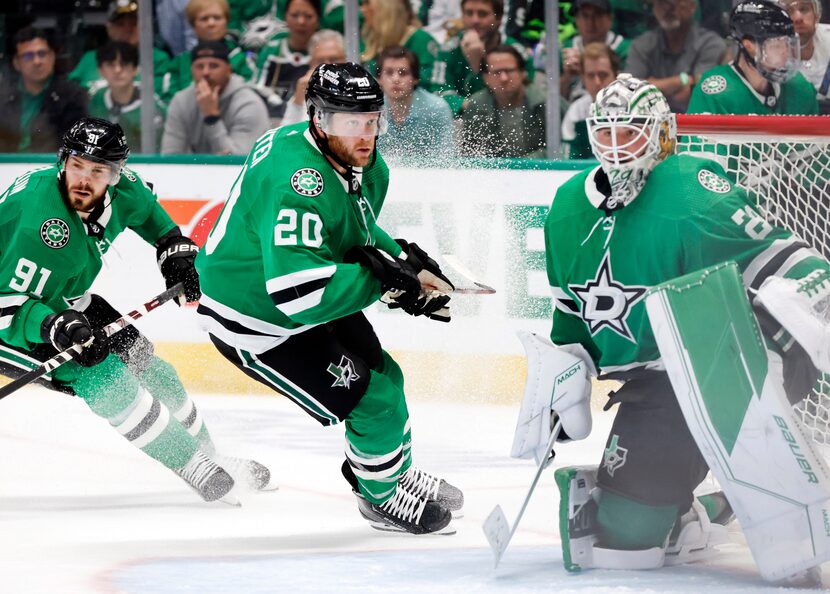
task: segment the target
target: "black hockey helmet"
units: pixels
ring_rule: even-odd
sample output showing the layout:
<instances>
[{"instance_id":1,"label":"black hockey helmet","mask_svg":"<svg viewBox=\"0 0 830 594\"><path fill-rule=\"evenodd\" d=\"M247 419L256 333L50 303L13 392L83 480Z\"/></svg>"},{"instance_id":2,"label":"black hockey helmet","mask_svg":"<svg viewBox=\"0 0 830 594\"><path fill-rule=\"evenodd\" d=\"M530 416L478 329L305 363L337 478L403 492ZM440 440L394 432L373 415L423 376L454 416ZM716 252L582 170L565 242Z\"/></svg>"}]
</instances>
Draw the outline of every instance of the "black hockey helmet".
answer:
<instances>
[{"instance_id":1,"label":"black hockey helmet","mask_svg":"<svg viewBox=\"0 0 830 594\"><path fill-rule=\"evenodd\" d=\"M94 161L116 165L120 169L130 152L123 130L119 124L97 118L86 117L77 121L63 136L61 145L58 151L58 162L62 163L70 156L77 156Z\"/></svg>"},{"instance_id":2,"label":"black hockey helmet","mask_svg":"<svg viewBox=\"0 0 830 594\"><path fill-rule=\"evenodd\" d=\"M730 35L739 43L739 55L744 55L747 62L771 83L783 83L793 78L798 71L800 60L800 49L799 38L795 31L792 20L785 8L771 0L746 0L736 5L731 14L730 25ZM755 54L751 55L741 41L748 40L756 44Z\"/></svg>"},{"instance_id":3,"label":"black hockey helmet","mask_svg":"<svg viewBox=\"0 0 830 594\"><path fill-rule=\"evenodd\" d=\"M306 106L311 117L311 107L321 110L325 109L336 112L377 112L383 110L384 100L383 90L375 79L365 68L358 64L349 62L336 64L322 64L317 67L310 77L306 92Z\"/></svg>"},{"instance_id":4,"label":"black hockey helmet","mask_svg":"<svg viewBox=\"0 0 830 594\"><path fill-rule=\"evenodd\" d=\"M794 25L787 11L779 4L771 0L747 0L740 3L733 8L730 18L730 35L739 42L747 38L756 42L760 42L766 39L780 37L791 37L795 35Z\"/></svg>"}]
</instances>

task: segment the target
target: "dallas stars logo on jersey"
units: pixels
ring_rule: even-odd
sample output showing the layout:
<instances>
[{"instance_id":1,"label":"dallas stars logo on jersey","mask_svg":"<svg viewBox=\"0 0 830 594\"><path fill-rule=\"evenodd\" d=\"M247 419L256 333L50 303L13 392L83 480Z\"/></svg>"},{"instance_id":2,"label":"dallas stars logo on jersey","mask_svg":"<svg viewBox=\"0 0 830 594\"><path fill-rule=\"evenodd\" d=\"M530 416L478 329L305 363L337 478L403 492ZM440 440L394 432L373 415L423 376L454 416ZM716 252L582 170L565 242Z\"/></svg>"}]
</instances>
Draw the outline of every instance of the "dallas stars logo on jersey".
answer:
<instances>
[{"instance_id":1,"label":"dallas stars logo on jersey","mask_svg":"<svg viewBox=\"0 0 830 594\"><path fill-rule=\"evenodd\" d=\"M324 182L322 175L316 169L310 168L304 168L296 171L291 178L291 184L293 189L299 194L303 196L312 197L319 195L323 192Z\"/></svg>"},{"instance_id":2,"label":"dallas stars logo on jersey","mask_svg":"<svg viewBox=\"0 0 830 594\"><path fill-rule=\"evenodd\" d=\"M327 371L336 378L334 384L333 382L332 387L341 387L350 388L351 382L360 378L360 376L356 373L353 362L345 356L341 357L340 366L332 363L328 367Z\"/></svg>"},{"instance_id":3,"label":"dallas stars logo on jersey","mask_svg":"<svg viewBox=\"0 0 830 594\"><path fill-rule=\"evenodd\" d=\"M40 235L44 243L51 248L55 249L59 249L63 247L68 243L70 235L70 229L66 222L57 218L45 220L40 229Z\"/></svg>"},{"instance_id":4,"label":"dallas stars logo on jersey","mask_svg":"<svg viewBox=\"0 0 830 594\"><path fill-rule=\"evenodd\" d=\"M626 321L633 305L637 303L644 295L648 288L644 286L626 286L614 280L610 260L610 254L606 252L594 278L583 285L569 284L569 289L581 302L581 317L587 324L592 335L596 335L600 330L606 327L634 343L634 338Z\"/></svg>"}]
</instances>

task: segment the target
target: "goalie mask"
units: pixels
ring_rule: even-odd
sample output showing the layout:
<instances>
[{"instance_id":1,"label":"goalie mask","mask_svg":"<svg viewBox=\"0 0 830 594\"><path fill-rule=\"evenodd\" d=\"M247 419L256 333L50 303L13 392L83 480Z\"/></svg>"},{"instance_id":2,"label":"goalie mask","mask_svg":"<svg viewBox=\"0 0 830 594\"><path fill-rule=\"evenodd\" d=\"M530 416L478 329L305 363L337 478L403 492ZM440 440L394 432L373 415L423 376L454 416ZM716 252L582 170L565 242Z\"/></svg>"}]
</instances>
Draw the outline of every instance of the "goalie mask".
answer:
<instances>
[{"instance_id":1,"label":"goalie mask","mask_svg":"<svg viewBox=\"0 0 830 594\"><path fill-rule=\"evenodd\" d=\"M611 195L606 203L609 209L620 208L631 202L641 191L650 173L657 164L674 151L676 137L676 126L668 104L662 93L654 85L621 73L615 81L600 91L591 107L587 123L590 142L594 156L598 159L609 180Z\"/></svg>"},{"instance_id":2,"label":"goalie mask","mask_svg":"<svg viewBox=\"0 0 830 594\"><path fill-rule=\"evenodd\" d=\"M791 19L785 8L770 0L749 0L739 4L733 9L730 19L730 36L739 43L739 53L744 55L746 60L765 78L772 83L783 83L793 78L798 71L800 60L800 42ZM742 43L745 39L755 43L754 55Z\"/></svg>"},{"instance_id":3,"label":"goalie mask","mask_svg":"<svg viewBox=\"0 0 830 594\"><path fill-rule=\"evenodd\" d=\"M64 134L58 153L58 163L63 168L68 157L75 156L104 165L111 171L107 181L109 185L115 185L119 180L122 168L130 152L123 130L119 124L96 118L83 118L78 121Z\"/></svg>"}]
</instances>

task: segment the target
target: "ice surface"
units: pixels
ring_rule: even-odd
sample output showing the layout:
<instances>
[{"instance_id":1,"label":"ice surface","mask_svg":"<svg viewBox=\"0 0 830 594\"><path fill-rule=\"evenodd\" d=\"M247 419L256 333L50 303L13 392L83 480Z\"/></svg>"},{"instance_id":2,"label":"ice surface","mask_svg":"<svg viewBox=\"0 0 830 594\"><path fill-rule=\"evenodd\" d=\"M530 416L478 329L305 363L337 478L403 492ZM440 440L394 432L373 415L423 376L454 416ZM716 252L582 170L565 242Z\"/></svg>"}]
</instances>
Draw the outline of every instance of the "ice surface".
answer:
<instances>
[{"instance_id":1,"label":"ice surface","mask_svg":"<svg viewBox=\"0 0 830 594\"><path fill-rule=\"evenodd\" d=\"M0 594L75 593L165 594L183 592L245 594L287 592L400 593L582 593L705 592L711 594L776 590L762 582L738 533L723 554L706 563L649 572L590 571L572 576L563 570L556 523L557 497L551 470L547 471L497 571L480 525L495 504L499 502L512 522L536 468L508 457L517 407L461 404L411 403L415 461L422 468L445 477L466 491L465 518L454 521L459 533L452 536L393 535L372 530L358 514L353 496L339 472L343 445L341 428L321 428L281 397L195 396L219 447L228 453L252 457L270 466L281 489L268 493L239 492L242 508L203 503L177 476L137 451L88 410L81 400L30 387L0 402ZM601 452L611 417L599 415L589 440L558 446L558 465L595 463Z\"/></svg>"}]
</instances>

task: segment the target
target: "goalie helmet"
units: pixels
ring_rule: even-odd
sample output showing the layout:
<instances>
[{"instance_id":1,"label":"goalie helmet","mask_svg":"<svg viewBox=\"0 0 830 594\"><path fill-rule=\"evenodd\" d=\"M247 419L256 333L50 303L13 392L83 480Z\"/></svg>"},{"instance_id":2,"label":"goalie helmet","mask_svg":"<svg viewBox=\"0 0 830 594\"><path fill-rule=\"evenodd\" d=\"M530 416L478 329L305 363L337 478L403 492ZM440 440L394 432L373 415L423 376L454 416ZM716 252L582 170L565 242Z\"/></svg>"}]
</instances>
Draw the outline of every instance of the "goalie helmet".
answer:
<instances>
[{"instance_id":1,"label":"goalie helmet","mask_svg":"<svg viewBox=\"0 0 830 594\"><path fill-rule=\"evenodd\" d=\"M608 209L620 208L631 202L641 191L650 173L656 165L674 151L676 139L676 127L674 117L664 96L654 85L623 73L616 80L600 91L591 106L587 123L590 142L594 156L598 159L609 180L611 191L607 204Z\"/></svg>"},{"instance_id":2,"label":"goalie helmet","mask_svg":"<svg viewBox=\"0 0 830 594\"><path fill-rule=\"evenodd\" d=\"M119 124L96 118L82 118L75 123L64 135L57 155L59 164L63 165L70 156L76 156L89 160L108 165L112 170L111 185L117 183L123 166L130 152L123 130Z\"/></svg>"},{"instance_id":3,"label":"goalie helmet","mask_svg":"<svg viewBox=\"0 0 830 594\"><path fill-rule=\"evenodd\" d=\"M798 71L800 60L800 41L788 12L779 4L770 0L747 0L735 6L730 17L730 36L739 43L739 53L769 81L775 83L783 83L793 78ZM754 42L756 46L755 52L752 56L742 43L745 39Z\"/></svg>"}]
</instances>

